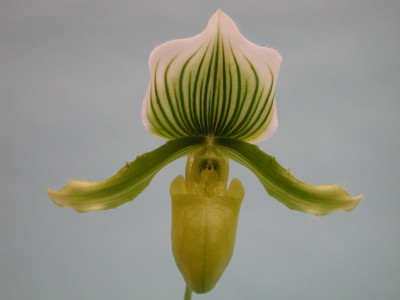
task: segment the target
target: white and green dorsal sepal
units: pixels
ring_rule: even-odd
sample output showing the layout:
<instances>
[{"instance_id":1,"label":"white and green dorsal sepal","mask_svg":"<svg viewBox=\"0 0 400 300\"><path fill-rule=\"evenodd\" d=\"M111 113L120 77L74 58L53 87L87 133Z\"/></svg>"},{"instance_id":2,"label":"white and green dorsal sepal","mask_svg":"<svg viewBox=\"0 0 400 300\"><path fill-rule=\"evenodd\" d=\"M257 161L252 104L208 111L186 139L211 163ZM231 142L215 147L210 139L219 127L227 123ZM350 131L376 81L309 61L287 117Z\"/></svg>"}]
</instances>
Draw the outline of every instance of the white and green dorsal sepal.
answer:
<instances>
[{"instance_id":1,"label":"white and green dorsal sepal","mask_svg":"<svg viewBox=\"0 0 400 300\"><path fill-rule=\"evenodd\" d=\"M188 136L210 136L235 138L253 143L267 138L273 134L277 127L277 116L275 104L275 88L282 56L273 49L256 45L245 39L229 16L219 10L211 17L205 31L191 38L174 40L163 44L154 49L150 56L149 63L151 80L142 107L142 119L145 126L152 134L169 139L173 139Z\"/></svg>"}]
</instances>

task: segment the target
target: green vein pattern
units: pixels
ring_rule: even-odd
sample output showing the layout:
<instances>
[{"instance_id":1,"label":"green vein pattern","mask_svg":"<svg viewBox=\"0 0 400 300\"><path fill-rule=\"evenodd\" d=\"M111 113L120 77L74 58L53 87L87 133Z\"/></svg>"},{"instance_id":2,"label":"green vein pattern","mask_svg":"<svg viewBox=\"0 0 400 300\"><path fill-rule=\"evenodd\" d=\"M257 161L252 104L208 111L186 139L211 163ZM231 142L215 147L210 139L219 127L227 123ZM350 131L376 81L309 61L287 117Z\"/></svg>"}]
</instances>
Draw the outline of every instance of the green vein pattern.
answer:
<instances>
[{"instance_id":1,"label":"green vein pattern","mask_svg":"<svg viewBox=\"0 0 400 300\"><path fill-rule=\"evenodd\" d=\"M147 111L147 118L153 132L158 135L170 139L191 136L204 136L229 137L248 141L256 137L266 130L272 119L274 112L274 86L275 80L273 72L267 63L261 66L270 75L260 78L259 72L260 64L256 68L253 61L238 47L233 47L231 43L219 29L214 38L206 41L190 54L186 52L179 52L166 63L161 61L159 57L152 75L149 96L149 105Z\"/></svg>"}]
</instances>

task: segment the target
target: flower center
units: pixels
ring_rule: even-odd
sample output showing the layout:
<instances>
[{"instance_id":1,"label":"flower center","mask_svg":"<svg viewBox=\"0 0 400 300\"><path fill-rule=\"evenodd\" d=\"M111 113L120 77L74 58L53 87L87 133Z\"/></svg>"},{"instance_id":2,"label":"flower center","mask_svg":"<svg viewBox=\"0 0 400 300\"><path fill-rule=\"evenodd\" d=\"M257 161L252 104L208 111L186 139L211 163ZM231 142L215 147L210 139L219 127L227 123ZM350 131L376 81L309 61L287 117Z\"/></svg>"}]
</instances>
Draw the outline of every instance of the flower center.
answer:
<instances>
[{"instance_id":1,"label":"flower center","mask_svg":"<svg viewBox=\"0 0 400 300\"><path fill-rule=\"evenodd\" d=\"M214 145L209 144L204 146L190 156L188 158L186 169L186 182L188 193L196 194L210 197L213 196L221 196L226 194L227 185L229 170L229 165L228 161L218 150Z\"/></svg>"}]
</instances>

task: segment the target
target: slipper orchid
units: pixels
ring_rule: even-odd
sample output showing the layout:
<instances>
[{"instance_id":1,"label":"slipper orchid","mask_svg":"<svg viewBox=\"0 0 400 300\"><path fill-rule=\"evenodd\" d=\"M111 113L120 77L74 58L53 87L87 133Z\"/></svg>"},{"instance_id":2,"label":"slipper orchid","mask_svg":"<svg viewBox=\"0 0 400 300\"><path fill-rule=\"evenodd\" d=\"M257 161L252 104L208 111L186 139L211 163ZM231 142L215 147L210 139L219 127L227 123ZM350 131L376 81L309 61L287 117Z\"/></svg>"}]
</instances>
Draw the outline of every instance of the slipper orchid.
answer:
<instances>
[{"instance_id":1,"label":"slipper orchid","mask_svg":"<svg viewBox=\"0 0 400 300\"><path fill-rule=\"evenodd\" d=\"M229 158L252 170L270 195L291 209L322 216L337 210L350 211L356 207L363 195L352 198L342 187L335 185L314 186L303 183L276 162L275 158L266 154L253 144L269 138L277 130L277 112L275 102L275 91L281 58L275 50L253 44L243 37L234 22L219 9L211 18L205 30L194 37L170 41L155 48L150 56L149 63L151 79L142 107L142 119L145 127L151 134L171 140L157 149L138 157L135 161L128 163L115 175L101 182L72 181L59 191L47 190L48 194L57 205L70 207L79 212L112 209L132 200L144 190L159 170L171 162L183 156L188 156L185 177L179 176L172 182L170 190L172 201L172 248L176 263L186 282L188 292L205 293L213 288L224 271L232 257L240 207L244 194L243 186L238 179L233 179L228 189Z\"/></svg>"}]
</instances>

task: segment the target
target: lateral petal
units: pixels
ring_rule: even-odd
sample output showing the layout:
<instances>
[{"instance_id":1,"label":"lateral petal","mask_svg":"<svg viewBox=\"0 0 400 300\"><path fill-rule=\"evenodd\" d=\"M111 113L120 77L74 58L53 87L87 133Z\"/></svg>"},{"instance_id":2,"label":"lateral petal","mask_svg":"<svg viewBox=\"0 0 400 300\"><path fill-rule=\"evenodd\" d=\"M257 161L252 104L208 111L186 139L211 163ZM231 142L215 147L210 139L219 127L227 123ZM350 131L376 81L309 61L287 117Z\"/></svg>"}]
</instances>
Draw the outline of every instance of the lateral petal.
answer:
<instances>
[{"instance_id":1,"label":"lateral petal","mask_svg":"<svg viewBox=\"0 0 400 300\"><path fill-rule=\"evenodd\" d=\"M135 161L128 163L112 177L100 182L92 182L76 180L67 183L60 191L46 190L50 197L57 205L64 207L70 207L79 212L84 212L111 209L119 206L127 202L132 200L144 190L158 171L171 162L194 151L200 145L204 142L204 138L198 137L191 137L170 141L153 151L137 157Z\"/></svg>"},{"instance_id":2,"label":"lateral petal","mask_svg":"<svg viewBox=\"0 0 400 300\"><path fill-rule=\"evenodd\" d=\"M291 209L313 214L319 216L326 215L338 210L346 211L350 211L356 207L363 196L352 197L341 187L337 185L309 185L295 178L288 169L285 169L276 162L275 158L261 151L258 147L239 140L224 138L215 139L215 143L227 156L251 170L259 179L268 193L270 195Z\"/></svg>"}]
</instances>

